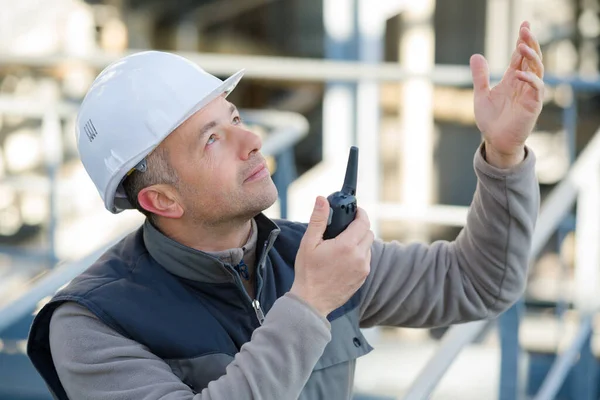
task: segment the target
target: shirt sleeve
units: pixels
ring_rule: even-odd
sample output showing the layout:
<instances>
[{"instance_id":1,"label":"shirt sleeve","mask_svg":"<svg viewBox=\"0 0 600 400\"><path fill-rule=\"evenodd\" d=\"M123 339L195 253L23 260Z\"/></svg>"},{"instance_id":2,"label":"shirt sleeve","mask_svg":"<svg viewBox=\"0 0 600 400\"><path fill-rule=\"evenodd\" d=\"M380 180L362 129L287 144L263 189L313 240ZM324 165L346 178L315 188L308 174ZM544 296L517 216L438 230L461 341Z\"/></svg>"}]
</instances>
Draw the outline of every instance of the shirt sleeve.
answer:
<instances>
[{"instance_id":1,"label":"shirt sleeve","mask_svg":"<svg viewBox=\"0 0 600 400\"><path fill-rule=\"evenodd\" d=\"M372 247L371 272L363 287L361 307L361 327L380 325L412 327L435 327L493 317L510 307L521 295L526 284L533 233L539 211L540 193L534 169L536 156L527 148L525 159L518 165L509 169L498 169L487 163L482 154L483 147L474 155L474 167L478 181L465 226L454 241L438 241L431 244L413 243L404 245L394 241L387 243L376 239Z\"/></svg>"},{"instance_id":2,"label":"shirt sleeve","mask_svg":"<svg viewBox=\"0 0 600 400\"><path fill-rule=\"evenodd\" d=\"M50 345L53 361L62 384L70 399L107 400L149 400L158 399L165 400L278 399L297 398L331 337L329 321L319 315L304 302L292 295L287 294L275 302L261 327L255 330L251 340L243 346L232 362L227 366L225 375L210 383L199 393L195 393L173 373L167 363L141 344L121 335L106 325L87 309L75 303L65 303L55 311L50 324Z\"/></svg>"}]
</instances>

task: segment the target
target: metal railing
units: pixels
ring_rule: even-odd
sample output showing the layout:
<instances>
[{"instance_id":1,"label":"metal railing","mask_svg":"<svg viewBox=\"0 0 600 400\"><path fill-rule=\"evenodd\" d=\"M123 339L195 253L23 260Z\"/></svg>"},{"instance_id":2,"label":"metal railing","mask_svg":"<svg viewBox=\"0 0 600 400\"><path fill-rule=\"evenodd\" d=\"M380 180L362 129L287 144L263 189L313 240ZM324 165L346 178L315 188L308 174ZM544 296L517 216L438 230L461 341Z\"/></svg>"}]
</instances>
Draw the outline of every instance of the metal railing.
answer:
<instances>
[{"instance_id":1,"label":"metal railing","mask_svg":"<svg viewBox=\"0 0 600 400\"><path fill-rule=\"evenodd\" d=\"M564 219L571 211L577 200L597 192L600 187L600 178L596 171L600 171L600 129L583 151L559 185L553 189L542 204L532 243L531 259L535 259L539 256L544 246ZM487 325L487 321L479 321L461 325L453 326L446 334L437 353L431 358L403 398L405 400L425 399L433 392L443 376L461 350L480 334ZM589 201L578 205L577 213L578 223L578 240L587 244L600 242L600 202ZM576 275L582 283L596 276L594 269L600 268L600 258L590 252L588 248L580 248L577 258ZM571 352L566 352L557 359L553 373L548 375L548 381L543 387L539 399L551 399L548 395L558 388L566 376L564 369L573 356ZM583 320L587 319L589 314L597 309L590 305L595 304L593 292L588 288L580 287L575 291L579 292L578 308L585 313ZM593 225L586 231L581 232L581 219L586 219ZM574 341L574 348L581 349L579 338ZM581 326L584 332L587 325Z\"/></svg>"},{"instance_id":2,"label":"metal railing","mask_svg":"<svg viewBox=\"0 0 600 400\"><path fill-rule=\"evenodd\" d=\"M429 72L420 74L408 71L396 62L381 62L376 64L364 62L269 56L218 54L174 51L201 66L208 72L221 76L233 74L243 67L245 71L244 78L267 80L315 82L348 82L352 83L360 81L391 82L398 82L417 77L430 79L434 84L469 87L473 84L469 67L464 65L437 65ZM44 56L23 56L0 53L0 65L19 65L40 68L55 67L72 63L81 63L101 70L111 63L127 55L133 54L146 49L130 49L118 54L97 52L86 55L75 56L55 54ZM543 79L547 84L553 86L567 84L577 91L600 91L600 82L595 77L587 79L580 76L555 76L547 74ZM492 82L501 78L502 73L492 73Z\"/></svg>"},{"instance_id":3,"label":"metal railing","mask_svg":"<svg viewBox=\"0 0 600 400\"><path fill-rule=\"evenodd\" d=\"M541 387L535 396L533 400L551 400L555 399L562 385L566 379L568 374L576 363L581 353L585 346L589 346L589 342L593 331L592 317L588 315L584 315L581 319L580 326L578 332L569 348L558 357L552 366L545 379Z\"/></svg>"}]
</instances>

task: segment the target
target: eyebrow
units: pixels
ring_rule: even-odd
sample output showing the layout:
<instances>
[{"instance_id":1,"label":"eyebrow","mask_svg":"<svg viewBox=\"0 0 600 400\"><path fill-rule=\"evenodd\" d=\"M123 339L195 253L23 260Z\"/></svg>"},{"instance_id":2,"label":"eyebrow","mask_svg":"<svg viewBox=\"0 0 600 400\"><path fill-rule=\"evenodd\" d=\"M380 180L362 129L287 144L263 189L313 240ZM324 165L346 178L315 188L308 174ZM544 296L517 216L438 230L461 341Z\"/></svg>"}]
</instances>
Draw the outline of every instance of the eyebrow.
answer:
<instances>
[{"instance_id":1,"label":"eyebrow","mask_svg":"<svg viewBox=\"0 0 600 400\"><path fill-rule=\"evenodd\" d=\"M200 138L202 139L210 130L214 128L218 125L217 121L211 121L203 126L200 131ZM231 116L232 115L236 112L237 112L237 108L235 105L231 104L229 109L230 111Z\"/></svg>"}]
</instances>

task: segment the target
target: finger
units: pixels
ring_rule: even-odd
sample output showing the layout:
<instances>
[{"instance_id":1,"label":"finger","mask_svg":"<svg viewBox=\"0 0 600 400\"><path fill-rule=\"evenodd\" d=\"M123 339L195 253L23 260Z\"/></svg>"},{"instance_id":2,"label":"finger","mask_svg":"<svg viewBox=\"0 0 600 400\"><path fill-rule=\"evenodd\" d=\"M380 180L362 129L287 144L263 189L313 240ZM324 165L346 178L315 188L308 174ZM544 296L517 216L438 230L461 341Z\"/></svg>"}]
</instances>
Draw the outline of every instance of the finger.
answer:
<instances>
[{"instance_id":1,"label":"finger","mask_svg":"<svg viewBox=\"0 0 600 400\"><path fill-rule=\"evenodd\" d=\"M369 230L358 244L357 246L360 252L362 253L363 251L366 252L370 251L372 245L374 241L374 235L373 231Z\"/></svg>"},{"instance_id":2,"label":"finger","mask_svg":"<svg viewBox=\"0 0 600 400\"><path fill-rule=\"evenodd\" d=\"M370 228L370 221L366 212L366 211L359 207L356 214L355 218L345 230L337 236L336 241L347 243L354 246L361 242L361 241L367 232Z\"/></svg>"},{"instance_id":3,"label":"finger","mask_svg":"<svg viewBox=\"0 0 600 400\"><path fill-rule=\"evenodd\" d=\"M486 60L483 56L479 54L474 54L470 59L470 67L473 81L474 91L475 96L486 96L489 92L490 88L489 77L489 70L488 65Z\"/></svg>"},{"instance_id":4,"label":"finger","mask_svg":"<svg viewBox=\"0 0 600 400\"><path fill-rule=\"evenodd\" d=\"M517 49L519 45L520 44L525 42L524 39L524 35L523 33L526 28L527 28L528 24L528 22L526 21L521 24L517 37L517 40L515 46L515 50L512 55L514 56L516 52L517 53L518 53ZM511 59L512 61L512 57L511 55Z\"/></svg>"},{"instance_id":5,"label":"finger","mask_svg":"<svg viewBox=\"0 0 600 400\"><path fill-rule=\"evenodd\" d=\"M541 60L543 60L543 56L539 42L538 42L530 28L523 29L523 27L520 32L520 36L521 40L534 50L537 53Z\"/></svg>"},{"instance_id":6,"label":"finger","mask_svg":"<svg viewBox=\"0 0 600 400\"><path fill-rule=\"evenodd\" d=\"M527 37L526 34L530 26L529 21L524 21L521 25L519 31L518 37L516 43L515 48L511 56L511 59L508 67L514 70L520 69L522 64L523 58L519 50L519 46L523 43L526 43L525 38Z\"/></svg>"},{"instance_id":7,"label":"finger","mask_svg":"<svg viewBox=\"0 0 600 400\"><path fill-rule=\"evenodd\" d=\"M326 229L330 210L328 200L321 196L318 196L315 202L315 205L307 228L303 237L303 241L307 242L310 247L314 248L321 242L324 233Z\"/></svg>"},{"instance_id":8,"label":"finger","mask_svg":"<svg viewBox=\"0 0 600 400\"><path fill-rule=\"evenodd\" d=\"M511 56L510 64L509 65L509 69L516 70L520 69L523 58L519 50L520 43L524 43L519 39L515 48Z\"/></svg>"},{"instance_id":9,"label":"finger","mask_svg":"<svg viewBox=\"0 0 600 400\"><path fill-rule=\"evenodd\" d=\"M544 67L542 62L539 56L536 51L530 47L524 44L520 44L518 48L520 53L527 61L529 66L529 70L534 71L538 77L543 78L544 72Z\"/></svg>"},{"instance_id":10,"label":"finger","mask_svg":"<svg viewBox=\"0 0 600 400\"><path fill-rule=\"evenodd\" d=\"M532 88L539 92L540 95L543 95L544 84L541 78L534 73L530 71L517 71L515 75L518 80L528 83Z\"/></svg>"}]
</instances>

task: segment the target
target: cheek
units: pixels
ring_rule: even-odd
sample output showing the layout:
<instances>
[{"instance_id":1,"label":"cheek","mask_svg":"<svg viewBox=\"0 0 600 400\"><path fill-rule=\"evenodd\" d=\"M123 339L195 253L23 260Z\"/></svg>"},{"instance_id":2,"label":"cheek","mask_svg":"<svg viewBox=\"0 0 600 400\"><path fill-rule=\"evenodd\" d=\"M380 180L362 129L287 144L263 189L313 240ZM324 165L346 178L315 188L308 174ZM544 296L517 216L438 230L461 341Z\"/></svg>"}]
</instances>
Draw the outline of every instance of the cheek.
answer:
<instances>
[{"instance_id":1,"label":"cheek","mask_svg":"<svg viewBox=\"0 0 600 400\"><path fill-rule=\"evenodd\" d=\"M215 202L222 201L223 198L228 198L239 184L234 164L230 162L228 163L222 162L224 163L208 163L202 166L197 175L196 186L202 193L206 201L211 202Z\"/></svg>"}]
</instances>

